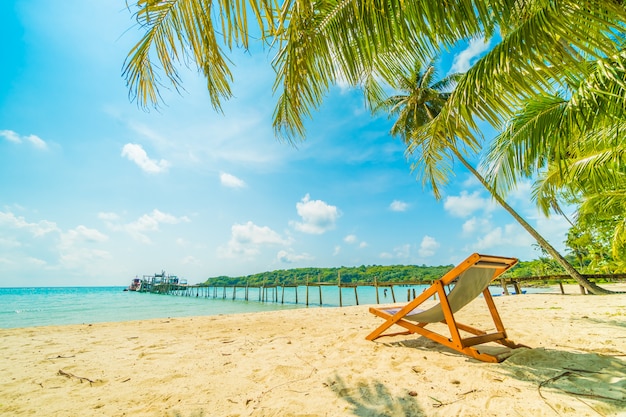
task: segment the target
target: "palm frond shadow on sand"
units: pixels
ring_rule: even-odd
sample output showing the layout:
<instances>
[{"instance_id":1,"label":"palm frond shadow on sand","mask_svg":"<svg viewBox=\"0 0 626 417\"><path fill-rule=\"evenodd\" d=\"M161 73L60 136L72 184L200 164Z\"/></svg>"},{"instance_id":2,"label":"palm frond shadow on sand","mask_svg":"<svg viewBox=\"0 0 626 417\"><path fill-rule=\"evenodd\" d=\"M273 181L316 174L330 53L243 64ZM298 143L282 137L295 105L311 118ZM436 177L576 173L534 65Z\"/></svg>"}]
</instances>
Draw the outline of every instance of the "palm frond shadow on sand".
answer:
<instances>
[{"instance_id":1,"label":"palm frond shadow on sand","mask_svg":"<svg viewBox=\"0 0 626 417\"><path fill-rule=\"evenodd\" d=\"M549 399L562 402L568 399L583 399L589 403L609 414L613 411L626 409L626 363L621 357L626 353L607 349L605 353L585 352L540 348L523 350L513 355L500 365L499 371L502 375L524 381L528 381L537 385L540 396L550 405Z\"/></svg>"},{"instance_id":2,"label":"palm frond shadow on sand","mask_svg":"<svg viewBox=\"0 0 626 417\"><path fill-rule=\"evenodd\" d=\"M353 415L361 417L400 417L413 416L417 417L425 415L415 398L407 391L405 395L395 396L382 382L374 380L363 381L362 379L351 384L347 383L342 377L335 375L334 379L327 382L327 386L339 397L351 405Z\"/></svg>"}]
</instances>

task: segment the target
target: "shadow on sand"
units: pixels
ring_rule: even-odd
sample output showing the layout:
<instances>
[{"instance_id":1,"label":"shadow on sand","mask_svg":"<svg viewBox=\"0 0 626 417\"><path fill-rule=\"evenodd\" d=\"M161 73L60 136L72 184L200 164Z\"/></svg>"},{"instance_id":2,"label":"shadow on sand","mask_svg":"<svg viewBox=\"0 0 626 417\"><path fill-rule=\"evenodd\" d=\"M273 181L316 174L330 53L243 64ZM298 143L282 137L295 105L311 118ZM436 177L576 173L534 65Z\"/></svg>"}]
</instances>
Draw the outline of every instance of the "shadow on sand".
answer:
<instances>
[{"instance_id":1,"label":"shadow on sand","mask_svg":"<svg viewBox=\"0 0 626 417\"><path fill-rule=\"evenodd\" d=\"M426 415L419 406L415 398L407 391L405 395L395 396L387 387L387 386L379 381L374 380L365 382L361 380L349 385L344 379L339 376L335 376L333 380L327 382L328 387L340 398L351 404L353 415L363 417L400 417L413 416L417 417Z\"/></svg>"},{"instance_id":2,"label":"shadow on sand","mask_svg":"<svg viewBox=\"0 0 626 417\"><path fill-rule=\"evenodd\" d=\"M538 393L547 405L556 410L556 406L561 407L569 403L569 407L593 410L600 415L612 415L620 410L626 410L626 362L617 356L613 356L595 353L586 353L538 348L520 350L502 363L499 369L502 375L533 383L537 386Z\"/></svg>"},{"instance_id":3,"label":"shadow on sand","mask_svg":"<svg viewBox=\"0 0 626 417\"><path fill-rule=\"evenodd\" d=\"M529 349L523 348L513 350L498 346L482 346L493 351L489 352L496 355L501 349L508 350L510 355L506 360L492 367L491 371L499 375L498 380L514 379L530 385L543 402L557 414L575 415L626 416L626 362L623 358L626 354L608 346L600 351L585 352L581 349L562 350L539 348ZM442 355L463 357L465 356L426 338L419 337L390 343L391 346L413 349L420 351L435 351ZM353 395L345 398L354 405L356 410L368 410L368 399ZM368 389L375 392L374 397L381 396L386 387L375 384ZM388 414L378 415L401 415L402 404L399 400L396 408ZM479 361L466 357L467 362L473 362L472 366L482 366ZM363 414L355 413L360 416L375 415L377 413ZM423 411L418 409L417 415L424 415Z\"/></svg>"}]
</instances>

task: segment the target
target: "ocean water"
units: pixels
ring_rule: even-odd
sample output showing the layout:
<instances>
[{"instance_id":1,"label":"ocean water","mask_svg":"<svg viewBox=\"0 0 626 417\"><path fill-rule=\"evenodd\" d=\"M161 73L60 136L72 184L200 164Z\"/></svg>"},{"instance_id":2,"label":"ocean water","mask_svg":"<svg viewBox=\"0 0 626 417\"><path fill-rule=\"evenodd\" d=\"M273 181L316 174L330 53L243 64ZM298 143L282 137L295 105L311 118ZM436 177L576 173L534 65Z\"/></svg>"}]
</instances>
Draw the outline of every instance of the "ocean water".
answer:
<instances>
[{"instance_id":1,"label":"ocean water","mask_svg":"<svg viewBox=\"0 0 626 417\"><path fill-rule=\"evenodd\" d=\"M124 287L56 287L46 288L38 287L36 288L0 288L0 328L6 328L125 321L160 318L242 313L292 308L297 306L288 304L280 305L227 300L152 294L123 291Z\"/></svg>"},{"instance_id":2,"label":"ocean water","mask_svg":"<svg viewBox=\"0 0 626 417\"><path fill-rule=\"evenodd\" d=\"M124 291L124 287L45 287L23 288L0 288L0 328L7 328L126 321L161 318L245 313L300 308L314 308L357 305L357 296L359 305L378 303L375 287L358 287L356 294L354 288L330 286L321 286L321 304L319 287L309 287L307 307L307 287L301 286L297 288L291 287L274 289L270 288L260 295L258 289L250 287L247 301L244 288L239 288L234 292L232 287L210 288L198 291L194 290L184 295L165 295ZM389 289L385 292L383 288L378 288L378 302L387 303L398 302L406 302L409 296L421 293L426 286L395 286L393 292ZM492 294L499 295L502 291L497 287L492 287Z\"/></svg>"},{"instance_id":3,"label":"ocean water","mask_svg":"<svg viewBox=\"0 0 626 417\"><path fill-rule=\"evenodd\" d=\"M139 320L145 319L243 313L298 308L306 308L306 287L302 286L297 288L287 288L267 289L260 295L258 289L250 287L247 302L245 298L245 289L237 288L234 301L232 287L203 290L202 294L176 295L166 295L125 291L123 287L45 287L23 288L0 288L0 328L8 328ZM339 288L335 286L322 286L321 306L319 288L309 287L309 308L339 306ZM375 290L371 287L360 287L355 297L354 288L341 288L341 305L356 305L356 297L359 296L359 304L376 303ZM386 299L382 287L379 291L381 301L392 302L391 291L388 290ZM405 297L397 300L406 300L406 288L402 288ZM264 301L259 301L259 297L264 297ZM399 293L396 287L394 294Z\"/></svg>"}]
</instances>

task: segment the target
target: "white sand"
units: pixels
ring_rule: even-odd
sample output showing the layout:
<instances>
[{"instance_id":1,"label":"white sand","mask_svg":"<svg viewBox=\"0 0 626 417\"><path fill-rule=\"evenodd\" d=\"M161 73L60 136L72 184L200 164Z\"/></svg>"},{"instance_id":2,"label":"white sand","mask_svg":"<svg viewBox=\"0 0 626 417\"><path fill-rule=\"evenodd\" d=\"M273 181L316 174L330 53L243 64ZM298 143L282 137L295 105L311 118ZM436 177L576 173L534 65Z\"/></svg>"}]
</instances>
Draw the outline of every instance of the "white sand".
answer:
<instances>
[{"instance_id":1,"label":"white sand","mask_svg":"<svg viewBox=\"0 0 626 417\"><path fill-rule=\"evenodd\" d=\"M495 301L511 339L534 348L520 350L501 364L482 363L417 336L397 336L370 342L363 338L383 321L369 313L367 306L322 309L318 308L238 315L0 330L0 416L10 416L352 416L626 416L626 295L597 296L532 294L518 296L496 297ZM484 301L479 298L456 315L458 320L492 330Z\"/></svg>"}]
</instances>

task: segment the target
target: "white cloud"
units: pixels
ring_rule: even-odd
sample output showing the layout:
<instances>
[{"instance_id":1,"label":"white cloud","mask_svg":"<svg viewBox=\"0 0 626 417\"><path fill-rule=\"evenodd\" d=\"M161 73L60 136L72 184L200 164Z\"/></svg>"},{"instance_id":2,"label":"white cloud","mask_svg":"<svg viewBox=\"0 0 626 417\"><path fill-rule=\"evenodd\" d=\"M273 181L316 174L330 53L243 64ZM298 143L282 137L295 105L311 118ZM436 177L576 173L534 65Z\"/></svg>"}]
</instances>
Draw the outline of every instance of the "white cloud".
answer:
<instances>
[{"instance_id":1,"label":"white cloud","mask_svg":"<svg viewBox=\"0 0 626 417\"><path fill-rule=\"evenodd\" d=\"M109 221L115 221L119 220L119 215L115 214L117 213L109 212L101 212L99 213L98 214L98 218L102 220Z\"/></svg>"},{"instance_id":2,"label":"white cloud","mask_svg":"<svg viewBox=\"0 0 626 417\"><path fill-rule=\"evenodd\" d=\"M565 251L565 246L564 242L567 238L567 234L571 226L565 217L560 215L551 215L548 219L540 213L537 213L536 228L539 233L556 249L561 252ZM532 243L536 243L534 239L531 238L529 233L523 230L523 233L527 235L532 242ZM523 229L519 225L520 230Z\"/></svg>"},{"instance_id":3,"label":"white cloud","mask_svg":"<svg viewBox=\"0 0 626 417\"><path fill-rule=\"evenodd\" d=\"M60 262L64 267L72 269L92 269L96 267L96 263L111 259L111 254L107 251L93 246L108 240L109 237L95 229L80 225L75 228L61 234L60 242L58 247L60 254Z\"/></svg>"},{"instance_id":4,"label":"white cloud","mask_svg":"<svg viewBox=\"0 0 626 417\"><path fill-rule=\"evenodd\" d=\"M518 182L516 186L510 191L508 195L511 199L521 201L526 203L530 202L531 197L532 193L532 184L530 180L523 180Z\"/></svg>"},{"instance_id":5,"label":"white cloud","mask_svg":"<svg viewBox=\"0 0 626 417\"><path fill-rule=\"evenodd\" d=\"M17 248L22 246L22 243L18 241L15 237L0 237L0 248Z\"/></svg>"},{"instance_id":6,"label":"white cloud","mask_svg":"<svg viewBox=\"0 0 626 417\"><path fill-rule=\"evenodd\" d=\"M482 218L473 217L466 221L462 226L463 233L466 235L472 234L476 232L481 230L485 230L491 226L489 220Z\"/></svg>"},{"instance_id":7,"label":"white cloud","mask_svg":"<svg viewBox=\"0 0 626 417\"><path fill-rule=\"evenodd\" d=\"M30 135L25 138L25 139L32 144L35 148L43 150L47 149L47 145L45 141L42 140L42 139L35 135Z\"/></svg>"},{"instance_id":8,"label":"white cloud","mask_svg":"<svg viewBox=\"0 0 626 417\"><path fill-rule=\"evenodd\" d=\"M129 143L123 146L121 156L125 157L139 166L144 171L148 173L160 173L166 171L169 166L169 162L163 159L159 161L149 158L147 154L141 145Z\"/></svg>"},{"instance_id":9,"label":"white cloud","mask_svg":"<svg viewBox=\"0 0 626 417\"><path fill-rule=\"evenodd\" d=\"M345 236L344 239L344 240L346 243L353 244L358 242L358 239L356 235L352 234Z\"/></svg>"},{"instance_id":10,"label":"white cloud","mask_svg":"<svg viewBox=\"0 0 626 417\"><path fill-rule=\"evenodd\" d=\"M516 223L509 223L503 227L498 227L491 229L484 235L473 245L473 249L477 251L483 251L492 249L496 249L500 250L503 247L528 247L535 243L534 239L519 225Z\"/></svg>"},{"instance_id":11,"label":"white cloud","mask_svg":"<svg viewBox=\"0 0 626 417\"><path fill-rule=\"evenodd\" d=\"M191 256L187 256L182 260L182 264L185 265L201 265L201 263L198 259L193 256L189 255Z\"/></svg>"},{"instance_id":12,"label":"white cloud","mask_svg":"<svg viewBox=\"0 0 626 417\"><path fill-rule=\"evenodd\" d=\"M459 196L451 196L447 197L444 203L444 209L453 216L463 218L468 217L478 210L490 211L494 209L494 205L490 198L488 199L480 197L480 193L476 191L469 195L464 189Z\"/></svg>"},{"instance_id":13,"label":"white cloud","mask_svg":"<svg viewBox=\"0 0 626 417\"><path fill-rule=\"evenodd\" d=\"M80 269L84 271L96 269L96 270L100 269L94 266L98 263L104 267L106 262L112 258L109 252L99 249L79 248L75 247L61 254L59 259L61 264L62 265L67 268L76 269Z\"/></svg>"},{"instance_id":14,"label":"white cloud","mask_svg":"<svg viewBox=\"0 0 626 417\"><path fill-rule=\"evenodd\" d=\"M91 229L79 224L75 229L62 233L61 238L61 244L69 246L73 245L76 243L103 242L108 240L108 236L107 236L95 229Z\"/></svg>"},{"instance_id":15,"label":"white cloud","mask_svg":"<svg viewBox=\"0 0 626 417\"><path fill-rule=\"evenodd\" d=\"M466 178L461 184L462 187L466 189L478 187L482 187L482 185L474 175L472 175L468 174Z\"/></svg>"},{"instance_id":16,"label":"white cloud","mask_svg":"<svg viewBox=\"0 0 626 417\"><path fill-rule=\"evenodd\" d=\"M0 212L0 225L6 225L13 228L27 230L36 237L39 237L55 231L60 231L56 224L56 223L45 220L40 221L36 223L28 223L22 216L18 217L10 212Z\"/></svg>"},{"instance_id":17,"label":"white cloud","mask_svg":"<svg viewBox=\"0 0 626 417\"><path fill-rule=\"evenodd\" d=\"M296 204L297 211L303 222L291 222L292 226L297 230L305 233L314 234L322 234L329 230L334 229L336 221L340 215L339 211L336 206L330 205L320 200L311 200L308 193L302 200Z\"/></svg>"},{"instance_id":18,"label":"white cloud","mask_svg":"<svg viewBox=\"0 0 626 417\"><path fill-rule=\"evenodd\" d=\"M120 217L114 213L99 213L98 217L106 222L107 226L113 230L118 231L124 231L130 234L136 240L143 243L151 243L151 239L146 235L150 232L156 232L160 230L160 224L177 224L190 222L190 219L186 216L177 217L167 213L162 212L155 208L151 213L145 214L140 217L135 221L130 223L125 224L115 223Z\"/></svg>"},{"instance_id":19,"label":"white cloud","mask_svg":"<svg viewBox=\"0 0 626 417\"><path fill-rule=\"evenodd\" d=\"M393 249L393 253L387 252L383 252L379 254L379 257L385 259L408 259L411 254L411 244L405 244L396 247Z\"/></svg>"},{"instance_id":20,"label":"white cloud","mask_svg":"<svg viewBox=\"0 0 626 417\"><path fill-rule=\"evenodd\" d=\"M360 248L364 248L368 246L366 242L364 241L359 241L358 237L354 234L350 234L346 236L343 239L347 244L356 245Z\"/></svg>"},{"instance_id":21,"label":"white cloud","mask_svg":"<svg viewBox=\"0 0 626 417\"><path fill-rule=\"evenodd\" d=\"M15 143L20 143L22 142L19 135L15 132L10 130L1 130L0 132L0 136L3 137L9 141Z\"/></svg>"},{"instance_id":22,"label":"white cloud","mask_svg":"<svg viewBox=\"0 0 626 417\"><path fill-rule=\"evenodd\" d=\"M297 254L293 253L293 251L280 250L277 254L277 260L282 263L296 263L302 261L310 260L315 259L307 253Z\"/></svg>"},{"instance_id":23,"label":"white cloud","mask_svg":"<svg viewBox=\"0 0 626 417\"><path fill-rule=\"evenodd\" d=\"M240 256L246 256L250 257L259 254L262 246L269 245L274 245L289 244L288 240L283 238L276 232L266 226L256 226L253 222L249 221L244 224L234 224L231 228L231 238L226 247L220 247L218 250L218 256L225 258L230 258Z\"/></svg>"},{"instance_id":24,"label":"white cloud","mask_svg":"<svg viewBox=\"0 0 626 417\"><path fill-rule=\"evenodd\" d=\"M341 252L341 246L337 245L334 248L333 252L333 256L336 256L340 254Z\"/></svg>"},{"instance_id":25,"label":"white cloud","mask_svg":"<svg viewBox=\"0 0 626 417\"><path fill-rule=\"evenodd\" d=\"M221 173L220 176L220 180L221 184L227 187L232 188L242 188L246 186L246 183L242 180L235 176L227 173Z\"/></svg>"},{"instance_id":26,"label":"white cloud","mask_svg":"<svg viewBox=\"0 0 626 417\"><path fill-rule=\"evenodd\" d=\"M405 202L397 200L395 200L390 204L390 208L392 211L399 212L403 212L407 210L409 205Z\"/></svg>"},{"instance_id":27,"label":"white cloud","mask_svg":"<svg viewBox=\"0 0 626 417\"><path fill-rule=\"evenodd\" d=\"M489 49L489 42L485 42L483 37L471 39L468 46L466 49L455 55L452 65L450 69L450 73L465 73L473 65L473 61L481 55L481 54Z\"/></svg>"},{"instance_id":28,"label":"white cloud","mask_svg":"<svg viewBox=\"0 0 626 417\"><path fill-rule=\"evenodd\" d=\"M48 147L45 141L36 135L21 136L18 133L11 130L0 130L0 137L3 137L9 141L15 143L23 143L24 141L32 144L36 148L42 150L46 150Z\"/></svg>"},{"instance_id":29,"label":"white cloud","mask_svg":"<svg viewBox=\"0 0 626 417\"><path fill-rule=\"evenodd\" d=\"M418 252L421 257L429 257L434 255L436 250L440 247L440 245L435 238L425 235L421 242L419 247Z\"/></svg>"}]
</instances>

